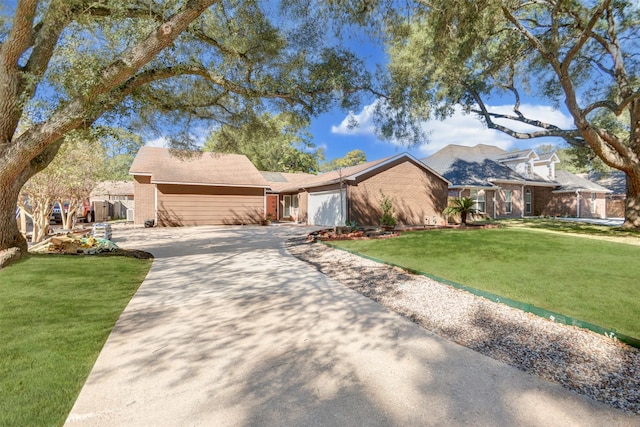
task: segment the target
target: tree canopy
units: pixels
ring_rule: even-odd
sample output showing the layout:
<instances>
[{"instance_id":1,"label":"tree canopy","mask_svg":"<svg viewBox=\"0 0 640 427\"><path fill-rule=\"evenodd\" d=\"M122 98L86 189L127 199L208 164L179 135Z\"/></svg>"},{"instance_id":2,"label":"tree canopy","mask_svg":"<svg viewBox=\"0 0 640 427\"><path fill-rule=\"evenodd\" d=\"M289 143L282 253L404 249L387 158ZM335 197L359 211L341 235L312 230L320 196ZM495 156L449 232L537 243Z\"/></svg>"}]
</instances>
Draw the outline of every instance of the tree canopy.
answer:
<instances>
[{"instance_id":1,"label":"tree canopy","mask_svg":"<svg viewBox=\"0 0 640 427\"><path fill-rule=\"evenodd\" d=\"M315 148L310 136L306 131L307 121L300 121L297 117L286 114L273 115L269 113L264 113L259 117L239 126L235 126L228 124L223 125L209 136L203 148L204 151L245 154L260 171L287 172L298 172L315 173L319 170L318 162L323 159L323 150Z\"/></svg>"},{"instance_id":2,"label":"tree canopy","mask_svg":"<svg viewBox=\"0 0 640 427\"><path fill-rule=\"evenodd\" d=\"M74 130L100 126L108 126L159 135L191 147L199 131L210 128L212 123L237 125L266 111L285 111L306 118L338 105L348 109L357 104L359 91L369 87L369 77L359 59L352 53L329 44L322 23L337 15L344 2L310 3L296 0L278 3L255 0L168 0L151 2L134 0L18 0L15 6L5 5L0 14L0 183L0 252L12 248L13 253L25 253L27 244L17 229L14 213L20 189L32 176L47 166L55 156L65 135Z\"/></svg>"},{"instance_id":3,"label":"tree canopy","mask_svg":"<svg viewBox=\"0 0 640 427\"><path fill-rule=\"evenodd\" d=\"M640 37L640 8L636 2L622 0L536 1L508 0L489 0L480 2L461 0L426 0L414 2L386 21L390 61L388 97L378 104L378 120L380 132L384 137L413 142L424 141L423 121L432 118L444 118L454 113L455 106L461 105L466 112L476 114L488 127L520 139L559 137L571 145L592 152L608 166L625 172L627 180L626 226L640 228ZM566 129L523 114L520 107L524 93L565 109L572 117L574 126ZM492 111L486 102L497 97L510 97L513 102L513 114L500 114ZM528 131L518 130L523 123L529 127Z\"/></svg>"},{"instance_id":4,"label":"tree canopy","mask_svg":"<svg viewBox=\"0 0 640 427\"><path fill-rule=\"evenodd\" d=\"M322 172L326 172L335 170L364 163L367 161L365 152L359 149L357 149L347 152L345 156L341 158L336 158L322 164L320 168Z\"/></svg>"}]
</instances>

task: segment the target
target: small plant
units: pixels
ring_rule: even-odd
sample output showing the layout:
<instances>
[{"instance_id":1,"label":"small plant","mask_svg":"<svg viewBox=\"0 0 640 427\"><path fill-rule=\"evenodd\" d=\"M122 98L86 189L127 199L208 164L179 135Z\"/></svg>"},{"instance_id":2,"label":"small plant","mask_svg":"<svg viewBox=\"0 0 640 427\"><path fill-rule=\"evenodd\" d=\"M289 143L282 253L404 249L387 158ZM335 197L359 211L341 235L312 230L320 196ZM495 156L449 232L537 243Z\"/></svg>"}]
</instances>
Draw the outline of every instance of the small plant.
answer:
<instances>
[{"instance_id":1,"label":"small plant","mask_svg":"<svg viewBox=\"0 0 640 427\"><path fill-rule=\"evenodd\" d=\"M467 216L470 214L474 214L478 212L474 207L475 203L473 199L465 197L461 197L463 198L453 200L449 206L443 211L443 214L449 216L458 214L461 216L461 220L462 224L467 224Z\"/></svg>"},{"instance_id":2,"label":"small plant","mask_svg":"<svg viewBox=\"0 0 640 427\"><path fill-rule=\"evenodd\" d=\"M261 221L261 224L264 225L268 225L272 222L273 218L273 214L269 213L265 215Z\"/></svg>"},{"instance_id":3,"label":"small plant","mask_svg":"<svg viewBox=\"0 0 640 427\"><path fill-rule=\"evenodd\" d=\"M382 212L382 216L380 219L380 224L385 227L394 227L396 224L396 220L394 216L394 212L392 203L391 199L387 196L381 191L381 201L380 208Z\"/></svg>"},{"instance_id":4,"label":"small plant","mask_svg":"<svg viewBox=\"0 0 640 427\"><path fill-rule=\"evenodd\" d=\"M348 227L350 232L352 232L357 231L358 227L357 222L355 221L346 221L345 224L346 227Z\"/></svg>"}]
</instances>

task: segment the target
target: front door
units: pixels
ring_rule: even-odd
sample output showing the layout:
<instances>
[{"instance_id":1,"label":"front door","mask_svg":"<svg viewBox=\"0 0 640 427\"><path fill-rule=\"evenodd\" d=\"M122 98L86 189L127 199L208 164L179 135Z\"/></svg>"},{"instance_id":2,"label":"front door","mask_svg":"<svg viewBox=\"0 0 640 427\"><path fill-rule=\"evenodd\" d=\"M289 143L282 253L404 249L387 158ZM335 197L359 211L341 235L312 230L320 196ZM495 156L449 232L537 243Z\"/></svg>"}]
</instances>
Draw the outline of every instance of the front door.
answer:
<instances>
[{"instance_id":1,"label":"front door","mask_svg":"<svg viewBox=\"0 0 640 427\"><path fill-rule=\"evenodd\" d=\"M273 220L279 219L277 210L278 206L278 195L267 195L266 216Z\"/></svg>"}]
</instances>

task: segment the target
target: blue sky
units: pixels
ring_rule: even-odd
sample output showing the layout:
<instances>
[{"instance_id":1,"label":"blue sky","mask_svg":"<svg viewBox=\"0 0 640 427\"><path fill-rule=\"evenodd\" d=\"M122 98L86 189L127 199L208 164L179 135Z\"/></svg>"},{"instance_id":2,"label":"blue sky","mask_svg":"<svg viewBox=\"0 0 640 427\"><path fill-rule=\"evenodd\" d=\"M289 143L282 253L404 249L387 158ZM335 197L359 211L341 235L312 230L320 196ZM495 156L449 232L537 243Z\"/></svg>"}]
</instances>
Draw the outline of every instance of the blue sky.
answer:
<instances>
[{"instance_id":1,"label":"blue sky","mask_svg":"<svg viewBox=\"0 0 640 427\"><path fill-rule=\"evenodd\" d=\"M312 122L311 131L316 145L324 148L326 159L341 157L350 150L359 149L365 151L368 160L374 160L406 151L419 159L434 153L448 144L469 145L484 144L495 145L507 150L533 148L542 144L551 144L558 145L562 142L556 138L544 138L532 140L518 140L498 131L487 129L483 123L471 115L465 115L460 111L447 120L425 122L422 127L430 133L429 143L416 147L398 146L390 142L380 140L376 137L371 119L372 104L354 112L360 124L359 128L348 129L347 114L338 111L323 115ZM568 115L547 106L530 103L521 105L521 111L526 115L564 127L572 127L572 120ZM513 109L511 105L497 103L489 106L492 111L507 113ZM517 126L517 130L529 130L526 126Z\"/></svg>"}]
</instances>

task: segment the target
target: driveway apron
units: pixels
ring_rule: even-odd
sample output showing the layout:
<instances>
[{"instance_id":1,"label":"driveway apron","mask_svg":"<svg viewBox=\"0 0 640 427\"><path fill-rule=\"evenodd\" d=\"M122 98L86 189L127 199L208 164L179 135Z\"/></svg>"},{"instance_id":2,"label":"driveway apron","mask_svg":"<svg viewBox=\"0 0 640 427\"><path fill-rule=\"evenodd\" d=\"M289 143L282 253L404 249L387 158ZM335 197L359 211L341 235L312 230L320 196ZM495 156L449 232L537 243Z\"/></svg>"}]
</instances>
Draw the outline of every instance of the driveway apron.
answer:
<instances>
[{"instance_id":1,"label":"driveway apron","mask_svg":"<svg viewBox=\"0 0 640 427\"><path fill-rule=\"evenodd\" d=\"M115 239L123 248L147 250L156 256L150 273L121 316L104 347L67 420L67 426L326 426L535 425L640 425L640 418L605 406L534 377L438 337L411 322L317 272L314 268L288 255L282 243L286 237L306 234L306 228L284 226L280 227L198 227L115 230Z\"/></svg>"}]
</instances>

